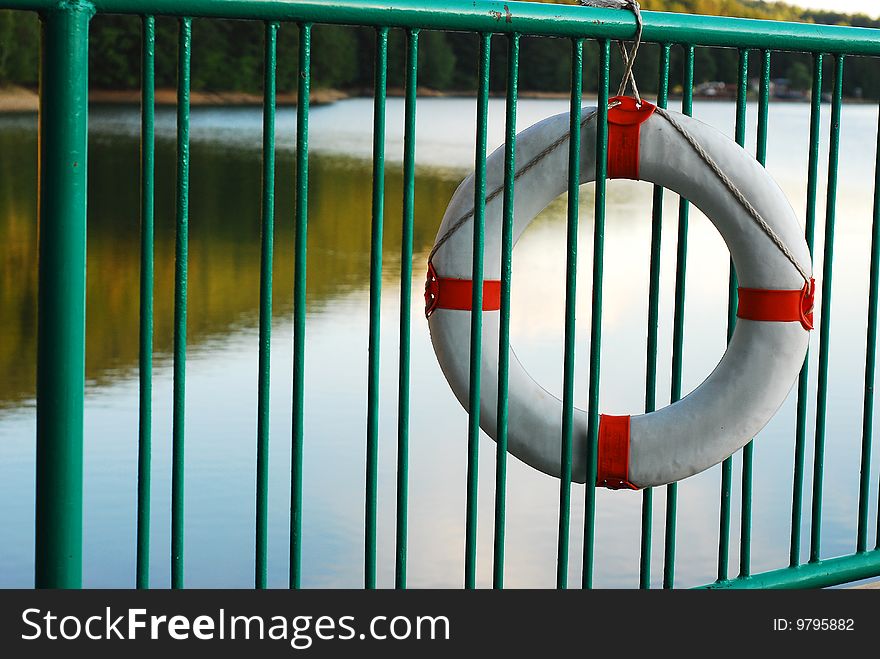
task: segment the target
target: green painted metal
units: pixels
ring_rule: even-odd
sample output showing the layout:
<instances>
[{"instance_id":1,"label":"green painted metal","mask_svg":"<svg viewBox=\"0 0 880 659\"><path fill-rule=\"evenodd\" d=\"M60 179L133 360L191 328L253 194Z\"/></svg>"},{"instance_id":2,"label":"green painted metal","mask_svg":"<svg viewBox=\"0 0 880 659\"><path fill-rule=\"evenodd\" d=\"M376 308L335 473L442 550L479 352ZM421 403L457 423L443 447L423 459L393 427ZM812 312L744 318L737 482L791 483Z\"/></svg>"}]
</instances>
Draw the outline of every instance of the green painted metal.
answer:
<instances>
[{"instance_id":1,"label":"green painted metal","mask_svg":"<svg viewBox=\"0 0 880 659\"><path fill-rule=\"evenodd\" d=\"M681 399L682 383L685 297L688 223L689 217L689 202L682 198L679 203L673 329L671 403ZM666 488L665 542L663 588L672 588L674 583L678 483L671 483ZM684 75L682 97L682 113L688 116L693 115L693 96L695 51L693 45L687 45L685 49Z\"/></svg>"},{"instance_id":2,"label":"green painted metal","mask_svg":"<svg viewBox=\"0 0 880 659\"><path fill-rule=\"evenodd\" d=\"M816 424L815 434L811 534L810 563L818 562L821 557L821 535L822 509L828 382L828 368L831 316L831 299L833 266L834 235L838 173L841 112L843 87L844 57L840 55L835 58L835 73L830 136L824 241L823 269L821 287L821 299Z\"/></svg>"},{"instance_id":3,"label":"green painted metal","mask_svg":"<svg viewBox=\"0 0 880 659\"><path fill-rule=\"evenodd\" d=\"M480 405L482 338L482 313L485 225L486 185L486 164L491 34L480 34L480 55L478 75L474 185L473 252L472 282L473 281L470 343L468 440L464 585L471 590L476 584L477 524L478 496L478 467L480 432Z\"/></svg>"},{"instance_id":4,"label":"green painted metal","mask_svg":"<svg viewBox=\"0 0 880 659\"><path fill-rule=\"evenodd\" d=\"M499 341L496 461L493 563L493 588L503 589L506 515L506 486L508 423L509 366L510 354L510 296L512 269L514 206L516 118L520 34L514 33L508 37L504 175L501 250L501 293Z\"/></svg>"},{"instance_id":5,"label":"green painted metal","mask_svg":"<svg viewBox=\"0 0 880 659\"><path fill-rule=\"evenodd\" d=\"M653 488L646 488L642 494L640 548L639 583L639 589L649 589L651 586L651 566L653 531Z\"/></svg>"},{"instance_id":6,"label":"green painted metal","mask_svg":"<svg viewBox=\"0 0 880 659\"><path fill-rule=\"evenodd\" d=\"M719 526L719 541L717 579L721 581L728 579L730 544L731 495L732 483L732 456L722 462L721 473ZM738 144L744 147L746 134L746 113L747 107L749 50L741 49L739 53L737 88L735 139ZM729 271L727 337L729 343L735 328L738 299L738 282L732 259Z\"/></svg>"},{"instance_id":7,"label":"green painted metal","mask_svg":"<svg viewBox=\"0 0 880 659\"><path fill-rule=\"evenodd\" d=\"M299 26L296 171L295 185L296 191L295 209L294 322L293 423L291 469L291 503L289 571L289 588L299 588L301 584L302 528L302 474L304 437L305 343L307 304L306 290L307 278L308 179L308 125L311 72L311 25L307 23Z\"/></svg>"},{"instance_id":8,"label":"green painted metal","mask_svg":"<svg viewBox=\"0 0 880 659\"><path fill-rule=\"evenodd\" d=\"M822 588L873 577L880 574L880 550L875 549L867 552L811 562L806 564L786 567L746 577L740 577L725 581L712 583L701 587L711 589L732 589L736 588L769 589Z\"/></svg>"},{"instance_id":9,"label":"green painted metal","mask_svg":"<svg viewBox=\"0 0 880 659\"><path fill-rule=\"evenodd\" d=\"M187 321L189 110L192 17L255 18L266 22L259 357L258 369L255 585L266 586L269 347L274 224L275 48L279 21L300 23L296 159L293 438L291 466L290 587L300 587L311 22L375 26L376 44L366 473L365 586L376 587L378 414L379 415L379 309L381 300L385 103L389 28L407 29L395 586L405 588L407 556L408 450L415 137L419 29L430 28L475 31L479 36L473 278L481 282L483 268L490 51L492 33L508 34L501 339L499 344L499 436L496 450L493 586L500 588L504 579L508 367L517 83L520 34L572 38L565 358L557 587L567 587L571 512L572 416L574 407L574 301L576 288L581 75L584 38L600 39L583 585L593 586L610 39L632 37L634 19L627 12L480 0L477 4L450 0L396 1L390 7L371 0L0 0L0 6L40 10L43 16L36 573L37 586L77 587L81 580L87 23L93 11L142 14L141 280L140 281L137 587L149 587L152 322L153 323L155 15L179 16L176 239L172 411L172 587L184 587L184 420ZM877 171L869 296L856 554L828 560L820 559L831 292L844 55L880 55L880 30L644 12L644 39L661 43L659 105L666 105L671 44L684 44L685 56L683 112L691 114L695 46L736 46L740 50L736 140L744 143L749 48L761 50L757 158L763 164L766 158L771 50L799 50L814 53L806 238L812 252L817 193L823 54L835 55L817 392L810 563L800 566L809 372L806 360L799 376L789 567L751 576L752 443L743 450L742 518L739 577L729 579L731 459L721 469L718 580L711 587L823 586L880 574L878 550L867 550L878 310L880 308L880 171ZM467 478L465 587L475 587L482 285L473 286ZM656 408L662 189L654 188L647 344L646 411ZM688 212L684 199L680 205L673 323L672 401L681 397ZM651 580L653 491L644 492L642 502L639 587L648 588ZM674 586L677 485L667 488L663 587ZM736 324L736 274L731 265L729 278L728 338Z\"/></svg>"},{"instance_id":10,"label":"green painted metal","mask_svg":"<svg viewBox=\"0 0 880 659\"><path fill-rule=\"evenodd\" d=\"M880 296L880 119L878 119L878 138L876 152L871 260L869 279L869 294L868 325L866 341L866 358L863 413L862 452L861 456L857 542L857 551L862 552L867 551L871 458L873 437L874 385L875 378L878 325L878 296Z\"/></svg>"},{"instance_id":11,"label":"green painted metal","mask_svg":"<svg viewBox=\"0 0 880 659\"><path fill-rule=\"evenodd\" d=\"M373 175L370 274L370 304L366 468L365 515L365 587L371 589L376 587L376 542L378 470L380 337L383 227L384 211L384 189L385 117L387 74L388 27L380 27L376 32L373 144Z\"/></svg>"},{"instance_id":12,"label":"green painted metal","mask_svg":"<svg viewBox=\"0 0 880 659\"><path fill-rule=\"evenodd\" d=\"M762 166L766 166L769 111L770 87L770 79L771 53L765 50L761 52L761 69L758 104L758 118L756 148L756 159Z\"/></svg>"},{"instance_id":13,"label":"green painted metal","mask_svg":"<svg viewBox=\"0 0 880 659\"><path fill-rule=\"evenodd\" d=\"M732 456L723 461L721 467L719 530L719 542L717 572L718 581L726 580L729 575L730 539L731 501L732 477Z\"/></svg>"},{"instance_id":14,"label":"green painted metal","mask_svg":"<svg viewBox=\"0 0 880 659\"><path fill-rule=\"evenodd\" d=\"M39 588L80 588L82 583L83 417L85 365L86 242L88 74L88 27L91 14L89 6L74 2L58 4L42 18L42 44L39 182L39 283L38 306L35 557L35 585Z\"/></svg>"},{"instance_id":15,"label":"green painted metal","mask_svg":"<svg viewBox=\"0 0 880 659\"><path fill-rule=\"evenodd\" d=\"M144 589L149 587L152 429L152 386L154 259L155 129L155 18L145 16L142 21L142 59L141 162L141 231L139 311L139 402L137 544L136 567L136 587Z\"/></svg>"},{"instance_id":16,"label":"green painted metal","mask_svg":"<svg viewBox=\"0 0 880 659\"><path fill-rule=\"evenodd\" d=\"M878 138L876 154L871 257L869 280L869 300L864 393L862 442L860 466L858 523L857 534L857 552L867 552L871 461L873 434L874 386L876 363L878 312L878 294L880 294L880 124L878 124Z\"/></svg>"},{"instance_id":17,"label":"green painted metal","mask_svg":"<svg viewBox=\"0 0 880 659\"><path fill-rule=\"evenodd\" d=\"M277 33L279 26L276 22L268 22L265 26L264 64L262 211L260 266L260 294L258 376L257 432L255 543L255 588L265 588L267 583L268 496L269 450L270 360L272 307L272 277L274 242L275 137Z\"/></svg>"},{"instance_id":18,"label":"green painted metal","mask_svg":"<svg viewBox=\"0 0 880 659\"><path fill-rule=\"evenodd\" d=\"M568 177L565 312L563 384L560 493L557 558L557 588L567 588L569 552L572 467L572 436L573 432L576 298L578 224L580 173L581 109L583 64L583 39L574 39L572 43Z\"/></svg>"},{"instance_id":19,"label":"green painted metal","mask_svg":"<svg viewBox=\"0 0 880 659\"><path fill-rule=\"evenodd\" d=\"M395 581L396 588L402 589L406 587L408 476L410 385L410 353L413 241L415 181L416 115L418 57L418 30L408 30L407 35L407 58L405 91L404 174L402 206L403 210L401 252L400 345L398 416L398 428L396 556Z\"/></svg>"},{"instance_id":20,"label":"green painted metal","mask_svg":"<svg viewBox=\"0 0 880 659\"><path fill-rule=\"evenodd\" d=\"M793 485L790 554L790 566L800 565L805 459L809 377L809 348L798 378L798 402L797 409ZM810 134L809 143L805 238L811 255L813 255L816 218L816 204L818 188L820 135L821 129L821 105L823 56L817 53L813 58L813 73L811 97Z\"/></svg>"},{"instance_id":21,"label":"green painted metal","mask_svg":"<svg viewBox=\"0 0 880 659\"><path fill-rule=\"evenodd\" d=\"M458 2L454 0L396 0L392 3L375 0L260 0L93 0L93 5L102 13L158 15L332 23L352 25L522 34L567 37L586 37L600 39L631 39L635 31L635 21L630 13L613 10L497 0L479 0L475 2ZM648 42L671 43L688 43L693 45L834 53L871 56L880 56L880 41L876 29L643 11L643 39ZM3 6L15 9L49 10L57 6L57 0L3 0Z\"/></svg>"},{"instance_id":22,"label":"green painted metal","mask_svg":"<svg viewBox=\"0 0 880 659\"><path fill-rule=\"evenodd\" d=\"M751 572L751 532L753 464L754 445L752 440L742 449L742 482L741 505L740 544L740 576L747 577Z\"/></svg>"},{"instance_id":23,"label":"green painted metal","mask_svg":"<svg viewBox=\"0 0 880 659\"><path fill-rule=\"evenodd\" d=\"M745 577L749 575L751 570L751 539L753 466L754 460L754 441L752 440L742 450L741 518L740 533L740 576ZM765 50L761 52L761 71L758 106L758 119L756 145L756 159L762 166L766 166L769 113L771 53Z\"/></svg>"},{"instance_id":24,"label":"green painted metal","mask_svg":"<svg viewBox=\"0 0 880 659\"><path fill-rule=\"evenodd\" d=\"M601 352L602 291L604 268L604 237L608 136L608 110L610 67L610 41L604 40L599 43L596 157L596 173L593 244L592 293L592 309L590 339L590 359L589 363L587 441L582 582L582 588L592 588L593 584L595 545L595 518L599 412L599 395Z\"/></svg>"},{"instance_id":25,"label":"green painted metal","mask_svg":"<svg viewBox=\"0 0 880 659\"><path fill-rule=\"evenodd\" d=\"M655 185L653 189L648 310L645 410L652 413L656 408L660 280L663 210L663 187ZM645 589L650 588L651 578L652 533L653 517L653 488L646 488L643 492L641 522L640 574L639 581L640 588ZM671 46L663 43L660 56L657 105L662 108L666 108L668 104L669 81Z\"/></svg>"},{"instance_id":26,"label":"green painted metal","mask_svg":"<svg viewBox=\"0 0 880 659\"><path fill-rule=\"evenodd\" d=\"M184 543L185 407L185 383L187 328L188 234L189 176L190 158L189 130L190 112L190 77L192 22L190 18L182 18L179 26L178 65L176 223L174 307L172 440L172 492L171 573L172 588L184 588Z\"/></svg>"}]
</instances>

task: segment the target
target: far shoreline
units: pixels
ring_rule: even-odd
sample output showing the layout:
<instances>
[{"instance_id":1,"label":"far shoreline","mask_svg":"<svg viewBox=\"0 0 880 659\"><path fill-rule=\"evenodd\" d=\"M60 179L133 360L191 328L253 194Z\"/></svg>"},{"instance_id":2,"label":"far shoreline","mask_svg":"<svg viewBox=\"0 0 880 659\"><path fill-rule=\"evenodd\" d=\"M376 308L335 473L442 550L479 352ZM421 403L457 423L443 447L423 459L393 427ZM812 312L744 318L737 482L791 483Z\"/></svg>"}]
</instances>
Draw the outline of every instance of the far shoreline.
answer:
<instances>
[{"instance_id":1,"label":"far shoreline","mask_svg":"<svg viewBox=\"0 0 880 659\"><path fill-rule=\"evenodd\" d=\"M264 101L262 95L246 92L191 91L190 101L191 107L260 107ZM38 90L16 86L0 88L0 114L35 113L39 108ZM89 105L115 105L124 106L139 105L141 101L141 90L108 90L94 89L89 92ZM347 99L372 97L372 89L343 90L328 88L320 88L310 91L309 101L311 106L323 106ZM440 91L428 88L418 88L418 96L424 98L474 98L476 91ZM517 97L525 99L554 100L569 100L569 92L521 91ZM156 107L176 105L177 95L174 88L164 88L155 90ZM277 93L276 102L277 107L293 107L297 105L297 93ZM732 97L694 96L695 101L736 101ZM772 103L809 103L809 99L772 98ZM388 88L387 97L403 97L403 88ZM870 99L844 98L844 102L850 104L875 103ZM494 98L505 97L502 92L494 92L489 95ZM682 95L673 93L668 97L672 100L678 100ZM595 96L584 95L584 100L595 100ZM753 100L754 95L750 93L748 99Z\"/></svg>"}]
</instances>

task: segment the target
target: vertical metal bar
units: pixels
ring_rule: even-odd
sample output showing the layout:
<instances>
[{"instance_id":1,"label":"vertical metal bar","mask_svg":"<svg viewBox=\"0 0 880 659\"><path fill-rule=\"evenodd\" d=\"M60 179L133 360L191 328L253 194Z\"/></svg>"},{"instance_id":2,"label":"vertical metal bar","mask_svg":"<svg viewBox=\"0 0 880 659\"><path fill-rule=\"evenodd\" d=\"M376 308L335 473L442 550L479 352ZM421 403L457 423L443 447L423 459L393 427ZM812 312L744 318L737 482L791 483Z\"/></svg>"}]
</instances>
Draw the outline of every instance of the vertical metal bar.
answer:
<instances>
[{"instance_id":1,"label":"vertical metal bar","mask_svg":"<svg viewBox=\"0 0 880 659\"><path fill-rule=\"evenodd\" d=\"M191 18L182 18L179 23L177 111L177 162L175 274L174 305L172 447L172 523L171 544L172 552L171 579L173 588L184 588L184 456L185 388L187 309L188 226L189 166L190 73L192 24Z\"/></svg>"},{"instance_id":2,"label":"vertical metal bar","mask_svg":"<svg viewBox=\"0 0 880 659\"><path fill-rule=\"evenodd\" d=\"M35 585L39 588L81 588L82 558L83 418L85 363L85 339L88 74L88 29L92 6L81 3L62 3L43 14L40 91L39 254L35 548Z\"/></svg>"},{"instance_id":3,"label":"vertical metal bar","mask_svg":"<svg viewBox=\"0 0 880 659\"><path fill-rule=\"evenodd\" d=\"M769 50L761 50L761 73L758 106L758 118L756 148L756 158L761 165L766 166L770 90L770 75L771 53Z\"/></svg>"},{"instance_id":4,"label":"vertical metal bar","mask_svg":"<svg viewBox=\"0 0 880 659\"><path fill-rule=\"evenodd\" d=\"M289 581L289 588L300 588L301 582L302 526L302 473L304 434L304 398L305 342L307 304L306 290L307 280L308 177L308 129L310 86L311 23L299 25L297 114L295 230L294 301L293 426L291 476L291 503Z\"/></svg>"},{"instance_id":5,"label":"vertical metal bar","mask_svg":"<svg viewBox=\"0 0 880 659\"><path fill-rule=\"evenodd\" d=\"M865 387L863 409L863 425L860 476L857 545L857 552L866 552L867 546L871 458L873 434L874 386L876 363L878 312L878 293L880 293L880 121L878 121L878 137L876 150L871 259L869 282L869 302L866 347Z\"/></svg>"},{"instance_id":6,"label":"vertical metal bar","mask_svg":"<svg viewBox=\"0 0 880 659\"><path fill-rule=\"evenodd\" d=\"M508 56L505 145L502 239L501 256L501 292L499 350L498 396L495 493L493 587L498 589L503 588L505 527L507 453L508 431L508 385L510 349L510 295L512 266L515 166L516 118L519 49L520 35L515 33L508 37Z\"/></svg>"},{"instance_id":7,"label":"vertical metal bar","mask_svg":"<svg viewBox=\"0 0 880 659\"><path fill-rule=\"evenodd\" d=\"M656 408L656 399L658 344L661 248L662 238L663 187L655 185L653 191L649 286L646 366L645 412L653 412ZM651 576L652 535L653 515L653 488L646 488L643 492L641 522L640 577L640 588L650 588ZM662 44L659 71L657 103L659 107L666 108L668 104L670 58L671 44Z\"/></svg>"},{"instance_id":8,"label":"vertical metal bar","mask_svg":"<svg viewBox=\"0 0 880 659\"><path fill-rule=\"evenodd\" d=\"M557 588L566 588L568 580L571 490L573 414L574 406L574 377L576 330L576 299L577 253L580 170L581 112L583 61L583 39L575 37L572 42L568 176L566 288L565 315L563 393L563 406L561 452L560 499L557 558Z\"/></svg>"},{"instance_id":9,"label":"vertical metal bar","mask_svg":"<svg viewBox=\"0 0 880 659\"><path fill-rule=\"evenodd\" d=\"M138 494L136 584L138 588L149 588L150 524L151 493L152 385L154 266L154 164L155 142L154 124L155 120L155 19L151 15L142 19L142 55L141 88L142 96L141 121L141 209L139 318L139 433L138 456Z\"/></svg>"},{"instance_id":10,"label":"vertical metal bar","mask_svg":"<svg viewBox=\"0 0 880 659\"><path fill-rule=\"evenodd\" d=\"M752 485L753 477L754 443L751 441L743 447L742 460L741 526L740 543L740 576L750 576L751 554ZM761 165L766 165L767 148L771 54L769 50L761 50L761 77L758 106L758 114L756 158Z\"/></svg>"},{"instance_id":11,"label":"vertical metal bar","mask_svg":"<svg viewBox=\"0 0 880 659\"><path fill-rule=\"evenodd\" d=\"M465 588L475 588L476 576L477 515L478 503L478 469L480 426L483 274L484 268L485 218L486 192L486 163L491 35L483 32L480 36L479 85L477 101L474 191L473 255L472 278L473 282L470 343L468 448L465 555Z\"/></svg>"},{"instance_id":12,"label":"vertical metal bar","mask_svg":"<svg viewBox=\"0 0 880 659\"><path fill-rule=\"evenodd\" d=\"M278 23L268 22L265 26L263 132L262 211L260 277L259 344L258 369L257 442L255 545L255 587L265 589L267 578L268 490L270 395L270 361L272 306L272 276L274 241L275 132L276 88L276 60Z\"/></svg>"},{"instance_id":13,"label":"vertical metal bar","mask_svg":"<svg viewBox=\"0 0 880 659\"><path fill-rule=\"evenodd\" d=\"M398 428L396 558L395 581L396 588L402 589L406 586L407 534L408 477L409 416L410 396L410 350L414 203L415 173L416 117L418 54L418 30L410 28L407 32L407 51L404 148L403 209L401 252L400 341L398 416Z\"/></svg>"},{"instance_id":14,"label":"vertical metal bar","mask_svg":"<svg viewBox=\"0 0 880 659\"><path fill-rule=\"evenodd\" d=\"M717 577L719 581L728 579L729 565L731 501L732 477L732 456L722 462L721 471L718 560ZM746 130L746 118L748 83L748 67L749 51L742 48L739 52L735 136L736 142L741 146L745 146ZM727 337L729 342L732 337L735 326L738 301L738 282L734 265L731 259L729 274Z\"/></svg>"},{"instance_id":15,"label":"vertical metal bar","mask_svg":"<svg viewBox=\"0 0 880 659\"><path fill-rule=\"evenodd\" d=\"M596 169L592 281L592 309L590 341L587 448L585 495L584 534L582 587L592 589L594 560L596 485L597 463L599 385L601 348L602 292L604 265L605 192L606 188L608 136L608 89L610 70L610 42L602 39L599 43L599 70L597 112L596 155Z\"/></svg>"},{"instance_id":16,"label":"vertical metal bar","mask_svg":"<svg viewBox=\"0 0 880 659\"><path fill-rule=\"evenodd\" d=\"M377 469L379 422L379 366L382 266L382 251L384 196L384 162L388 27L379 27L376 32L373 150L372 226L371 235L370 300L368 398L366 464L365 521L365 588L373 589L376 585Z\"/></svg>"},{"instance_id":17,"label":"vertical metal bar","mask_svg":"<svg viewBox=\"0 0 880 659\"><path fill-rule=\"evenodd\" d=\"M801 537L801 522L802 518L808 394L809 378L809 351L799 374L793 485L790 554L790 566L800 565ZM813 252L816 217L816 205L818 185L821 104L823 55L819 53L813 55L813 78L812 87L807 192L805 237L811 256Z\"/></svg>"},{"instance_id":18,"label":"vertical metal bar","mask_svg":"<svg viewBox=\"0 0 880 659\"><path fill-rule=\"evenodd\" d=\"M811 536L810 562L819 562L821 551L821 525L826 424L826 411L828 384L828 358L830 334L832 273L839 155L839 145L844 65L844 55L836 55L835 60L835 76L832 106L824 242L823 275L821 285L821 311L818 366L817 408L815 436Z\"/></svg>"},{"instance_id":19,"label":"vertical metal bar","mask_svg":"<svg viewBox=\"0 0 880 659\"><path fill-rule=\"evenodd\" d=\"M682 380L685 298L688 223L689 219L689 202L682 198L679 205L673 334L671 401L675 402L681 398ZM672 588L674 584L675 551L676 545L677 483L670 483L666 489L666 500L664 571L663 588ZM682 98L682 113L690 117L693 113L694 49L693 45L686 45L685 50L685 65Z\"/></svg>"}]
</instances>

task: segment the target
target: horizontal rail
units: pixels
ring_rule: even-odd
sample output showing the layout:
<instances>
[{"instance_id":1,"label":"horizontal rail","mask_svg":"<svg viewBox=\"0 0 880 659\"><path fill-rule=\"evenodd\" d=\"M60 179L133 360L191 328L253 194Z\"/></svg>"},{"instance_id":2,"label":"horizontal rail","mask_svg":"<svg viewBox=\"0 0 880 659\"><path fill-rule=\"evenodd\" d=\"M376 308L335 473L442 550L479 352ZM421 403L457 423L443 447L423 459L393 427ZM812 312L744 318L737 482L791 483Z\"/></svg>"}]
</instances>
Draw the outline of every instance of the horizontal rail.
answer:
<instances>
[{"instance_id":1,"label":"horizontal rail","mask_svg":"<svg viewBox=\"0 0 880 659\"><path fill-rule=\"evenodd\" d=\"M109 13L314 22L389 27L471 31L605 39L629 39L635 34L635 20L629 12L565 5L479 0L475 2L457 2L450 0L334 0L333 5L321 0L94 0L91 4L98 13ZM880 56L880 33L879 29L645 11L643 40L662 43L685 43L697 46L733 47L873 56ZM58 8L60 0L0 0L0 7L40 11ZM90 4L82 0L68 0L72 5Z\"/></svg>"},{"instance_id":2,"label":"horizontal rail","mask_svg":"<svg viewBox=\"0 0 880 659\"><path fill-rule=\"evenodd\" d=\"M880 572L880 548L871 551L828 559L795 566L791 566L754 575L715 582L701 587L711 589L726 589L749 588L759 589L788 588L819 588L837 585L874 577Z\"/></svg>"}]
</instances>

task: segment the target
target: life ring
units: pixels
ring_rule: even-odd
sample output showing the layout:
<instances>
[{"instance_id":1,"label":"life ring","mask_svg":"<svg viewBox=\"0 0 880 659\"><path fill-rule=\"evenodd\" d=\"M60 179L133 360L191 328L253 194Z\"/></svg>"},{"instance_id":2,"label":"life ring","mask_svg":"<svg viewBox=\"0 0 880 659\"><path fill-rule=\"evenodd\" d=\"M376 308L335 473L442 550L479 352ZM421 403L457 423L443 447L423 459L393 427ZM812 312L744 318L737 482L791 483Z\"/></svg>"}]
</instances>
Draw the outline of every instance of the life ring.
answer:
<instances>
[{"instance_id":1,"label":"life ring","mask_svg":"<svg viewBox=\"0 0 880 659\"><path fill-rule=\"evenodd\" d=\"M722 360L702 384L683 399L651 413L629 416L600 415L597 485L636 489L676 482L719 463L749 442L770 420L787 397L804 360L812 327L813 288L810 254L797 218L783 192L756 159L719 131L695 119L619 96L610 104L608 177L643 180L668 188L694 204L714 223L730 250L740 284L738 322ZM434 349L443 372L459 402L468 408L474 178L472 173L459 186L446 209L430 261L426 294L426 310ZM520 169L515 182L513 241L517 240L536 215L567 189L568 148L557 148L568 141L569 113L562 113L540 122L517 134L515 160ZM539 385L525 370L511 350L509 373L508 449L511 454L544 473L557 477L561 474L562 402ZM496 438L502 208L501 194L486 200L480 427L490 436ZM580 183L595 180L596 108L582 109ZM587 412L575 408L572 449L572 479L584 483L587 464ZM504 147L493 152L486 160L487 191L504 186ZM770 228L762 228L706 161L708 156L739 190Z\"/></svg>"}]
</instances>

